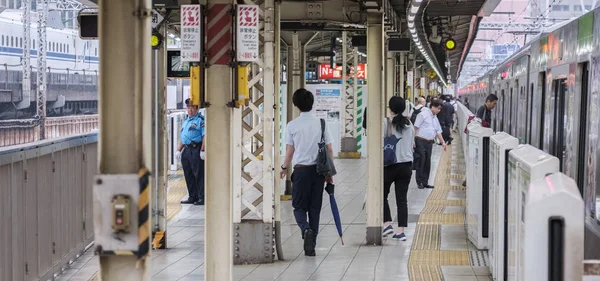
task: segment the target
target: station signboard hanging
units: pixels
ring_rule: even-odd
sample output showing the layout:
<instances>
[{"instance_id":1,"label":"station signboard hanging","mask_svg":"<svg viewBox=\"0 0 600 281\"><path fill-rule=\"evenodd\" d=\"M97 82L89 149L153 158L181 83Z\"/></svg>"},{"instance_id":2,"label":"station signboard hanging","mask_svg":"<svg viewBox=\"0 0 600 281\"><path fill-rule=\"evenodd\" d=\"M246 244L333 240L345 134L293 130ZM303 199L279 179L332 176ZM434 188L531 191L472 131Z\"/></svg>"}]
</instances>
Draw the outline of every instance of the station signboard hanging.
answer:
<instances>
[{"instance_id":1,"label":"station signboard hanging","mask_svg":"<svg viewBox=\"0 0 600 281\"><path fill-rule=\"evenodd\" d=\"M202 51L201 20L201 11L200 5L181 5L181 62L200 62L202 58L203 49Z\"/></svg>"},{"instance_id":2,"label":"station signboard hanging","mask_svg":"<svg viewBox=\"0 0 600 281\"><path fill-rule=\"evenodd\" d=\"M259 14L258 5L237 5L236 36L236 57L238 62L254 62L258 60L259 56Z\"/></svg>"},{"instance_id":3,"label":"station signboard hanging","mask_svg":"<svg viewBox=\"0 0 600 281\"><path fill-rule=\"evenodd\" d=\"M342 79L342 67L343 66L339 65L332 69L329 64L320 64L318 68L318 75L319 79L327 80L334 79ZM366 79L366 64L358 64L357 71L357 79ZM352 66L350 70L350 75L346 75L346 79L350 79L353 78L354 70Z\"/></svg>"}]
</instances>

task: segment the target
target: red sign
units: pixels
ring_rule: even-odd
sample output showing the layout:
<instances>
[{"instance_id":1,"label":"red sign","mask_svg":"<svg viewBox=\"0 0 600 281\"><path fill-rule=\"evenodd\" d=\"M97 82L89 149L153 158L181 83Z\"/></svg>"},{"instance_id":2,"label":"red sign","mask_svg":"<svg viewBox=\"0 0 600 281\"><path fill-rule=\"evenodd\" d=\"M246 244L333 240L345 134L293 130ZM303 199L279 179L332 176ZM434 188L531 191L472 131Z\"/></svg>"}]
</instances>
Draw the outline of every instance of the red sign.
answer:
<instances>
[{"instance_id":1,"label":"red sign","mask_svg":"<svg viewBox=\"0 0 600 281\"><path fill-rule=\"evenodd\" d=\"M318 75L319 79L326 79L324 80L333 79L342 79L342 66L338 65L335 69L330 68L330 64L320 64L318 68ZM366 64L358 64L357 71L357 79L366 79ZM346 79L353 78L354 72L354 66L350 70L350 75L346 75Z\"/></svg>"}]
</instances>

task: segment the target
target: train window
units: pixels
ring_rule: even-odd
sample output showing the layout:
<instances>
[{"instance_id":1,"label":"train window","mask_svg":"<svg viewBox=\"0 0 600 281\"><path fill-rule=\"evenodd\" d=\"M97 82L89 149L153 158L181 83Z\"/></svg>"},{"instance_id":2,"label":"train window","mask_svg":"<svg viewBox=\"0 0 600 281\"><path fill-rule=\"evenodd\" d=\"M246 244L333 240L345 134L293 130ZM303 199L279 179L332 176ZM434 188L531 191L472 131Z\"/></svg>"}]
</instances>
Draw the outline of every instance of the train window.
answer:
<instances>
[{"instance_id":1,"label":"train window","mask_svg":"<svg viewBox=\"0 0 600 281\"><path fill-rule=\"evenodd\" d=\"M515 134L513 131L513 124L512 120L513 114L513 110L512 104L513 106L513 89L511 86L509 94L509 101L508 106L509 104L508 116L507 121L508 119L508 128L507 132L512 135L514 136Z\"/></svg>"},{"instance_id":2,"label":"train window","mask_svg":"<svg viewBox=\"0 0 600 281\"><path fill-rule=\"evenodd\" d=\"M565 128L567 117L568 119L566 108L567 103L565 101L567 86L567 79L558 79L553 81L553 86L554 94L553 98L554 102L554 109L553 116L554 124L553 144L550 152L560 160L560 171L564 173L564 159L566 148L566 141L567 133Z\"/></svg>"},{"instance_id":3,"label":"train window","mask_svg":"<svg viewBox=\"0 0 600 281\"><path fill-rule=\"evenodd\" d=\"M539 76L539 81L541 82L537 85L541 88L541 105L539 111L539 116L540 120L539 135L539 147L537 148L544 149L544 132L545 122L545 118L546 90L546 72L541 72Z\"/></svg>"},{"instance_id":4,"label":"train window","mask_svg":"<svg viewBox=\"0 0 600 281\"><path fill-rule=\"evenodd\" d=\"M502 104L500 125L500 131L504 131L504 121L506 120L505 116L506 102L504 90L503 88L501 91L501 96L500 98L502 102L500 103Z\"/></svg>"},{"instance_id":5,"label":"train window","mask_svg":"<svg viewBox=\"0 0 600 281\"><path fill-rule=\"evenodd\" d=\"M14 47L14 37L13 36L9 37L11 38L10 43L10 47Z\"/></svg>"},{"instance_id":6,"label":"train window","mask_svg":"<svg viewBox=\"0 0 600 281\"><path fill-rule=\"evenodd\" d=\"M60 45L60 49L59 49L62 54L63 50L63 45L65 44L60 44L59 47Z\"/></svg>"},{"instance_id":7,"label":"train window","mask_svg":"<svg viewBox=\"0 0 600 281\"><path fill-rule=\"evenodd\" d=\"M528 100L528 110L529 108L528 117L528 125L527 123L528 132L527 143L532 144L532 131L533 125L532 127L533 121L533 110L534 98L533 100L534 94L533 95L534 89L534 84L532 83L531 82L530 89Z\"/></svg>"},{"instance_id":8,"label":"train window","mask_svg":"<svg viewBox=\"0 0 600 281\"><path fill-rule=\"evenodd\" d=\"M95 48L95 56L98 56L98 50L99 49Z\"/></svg>"},{"instance_id":9,"label":"train window","mask_svg":"<svg viewBox=\"0 0 600 281\"><path fill-rule=\"evenodd\" d=\"M4 35L2 35L1 38L1 45L4 46Z\"/></svg>"},{"instance_id":10,"label":"train window","mask_svg":"<svg viewBox=\"0 0 600 281\"><path fill-rule=\"evenodd\" d=\"M69 49L70 45L67 44L67 53L70 53Z\"/></svg>"},{"instance_id":11,"label":"train window","mask_svg":"<svg viewBox=\"0 0 600 281\"><path fill-rule=\"evenodd\" d=\"M586 62L581 65L581 100L580 107L579 134L577 162L577 176L576 180L581 193L583 196L583 187L585 186L586 164L586 150L587 128L587 111L588 107L589 71L589 64Z\"/></svg>"},{"instance_id":12,"label":"train window","mask_svg":"<svg viewBox=\"0 0 600 281\"><path fill-rule=\"evenodd\" d=\"M23 49L23 38L20 38L20 45L19 43L21 49L22 47Z\"/></svg>"}]
</instances>

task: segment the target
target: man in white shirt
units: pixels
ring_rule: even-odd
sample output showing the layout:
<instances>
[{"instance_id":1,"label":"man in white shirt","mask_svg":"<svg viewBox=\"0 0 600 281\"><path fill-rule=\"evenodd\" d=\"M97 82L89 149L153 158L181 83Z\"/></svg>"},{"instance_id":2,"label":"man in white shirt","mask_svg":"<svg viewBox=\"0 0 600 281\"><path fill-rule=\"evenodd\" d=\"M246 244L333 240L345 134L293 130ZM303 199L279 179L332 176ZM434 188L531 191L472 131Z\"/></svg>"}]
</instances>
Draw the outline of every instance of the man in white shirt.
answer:
<instances>
[{"instance_id":1,"label":"man in white shirt","mask_svg":"<svg viewBox=\"0 0 600 281\"><path fill-rule=\"evenodd\" d=\"M293 104L301 111L300 116L288 123L285 134L286 152L284 161L281 167L281 176L282 180L287 174L287 169L293 164L294 170L292 176L292 204L296 221L301 230L304 246L305 256L315 256L316 239L319 228L319 221L325 182L333 183L333 178L326 178L317 173L316 165L319 148L317 148L322 136L320 119L310 113L314 103L314 95L309 91L302 88L295 91L293 95ZM324 138L330 156L333 160L332 137L326 126Z\"/></svg>"},{"instance_id":2,"label":"man in white shirt","mask_svg":"<svg viewBox=\"0 0 600 281\"><path fill-rule=\"evenodd\" d=\"M446 144L442 136L442 129L436 116L440 111L442 107L442 104L440 100L433 100L429 108L424 107L418 115L414 124L415 128L415 139L416 153L418 154L419 160L416 168L417 172L416 177L416 181L419 189L428 188L434 188L434 186L429 185L429 180L431 164L431 157L434 140L436 136L443 146L444 150L446 150Z\"/></svg>"}]
</instances>

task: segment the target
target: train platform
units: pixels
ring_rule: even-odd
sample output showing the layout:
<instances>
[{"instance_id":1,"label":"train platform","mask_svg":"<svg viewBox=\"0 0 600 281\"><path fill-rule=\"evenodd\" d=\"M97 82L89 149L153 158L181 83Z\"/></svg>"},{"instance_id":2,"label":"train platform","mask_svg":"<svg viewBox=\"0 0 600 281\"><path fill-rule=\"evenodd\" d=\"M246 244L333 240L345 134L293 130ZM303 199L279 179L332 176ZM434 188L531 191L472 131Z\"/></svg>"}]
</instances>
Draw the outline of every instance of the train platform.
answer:
<instances>
[{"instance_id":1,"label":"train platform","mask_svg":"<svg viewBox=\"0 0 600 281\"><path fill-rule=\"evenodd\" d=\"M458 137L445 153L439 145L434 147L430 183L435 185L434 189L418 189L413 177L408 193L409 211L409 225L406 232L408 241L400 241L390 238L384 238L383 246L365 246L365 212L362 208L365 195L366 175L366 160L335 160L339 173L335 178L337 199L344 231L345 245L341 245L330 210L329 200L324 200L316 258L304 256L299 231L293 217L291 201L282 201L282 237L285 260L267 264L234 266L234 280L252 281L275 280L297 281L304 280L366 280L461 281L475 281L490 280L489 276L487 252L477 250L468 240L464 223L465 189L461 184L465 173L465 163L460 141ZM204 280L204 206L180 205L179 200L187 195L182 175L178 172L170 175L168 197L169 203L168 250L153 250L151 258L152 280L160 281L165 280ZM95 279L99 267L97 258L89 250L56 280L63 281L86 281ZM395 211L394 195L390 194L390 206Z\"/></svg>"}]
</instances>

